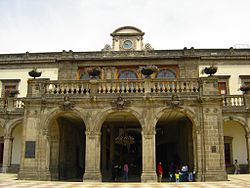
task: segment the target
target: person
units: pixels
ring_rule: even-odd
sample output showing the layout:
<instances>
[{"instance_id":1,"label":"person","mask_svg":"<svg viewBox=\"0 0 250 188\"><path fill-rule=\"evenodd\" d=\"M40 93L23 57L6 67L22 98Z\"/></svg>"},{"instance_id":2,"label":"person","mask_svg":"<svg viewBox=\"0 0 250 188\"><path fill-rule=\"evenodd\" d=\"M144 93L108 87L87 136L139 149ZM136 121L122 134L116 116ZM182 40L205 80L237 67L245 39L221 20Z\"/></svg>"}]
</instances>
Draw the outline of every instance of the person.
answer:
<instances>
[{"instance_id":1,"label":"person","mask_svg":"<svg viewBox=\"0 0 250 188\"><path fill-rule=\"evenodd\" d=\"M234 174L240 174L240 167L237 160L235 160L234 167Z\"/></svg>"},{"instance_id":2,"label":"person","mask_svg":"<svg viewBox=\"0 0 250 188\"><path fill-rule=\"evenodd\" d=\"M112 180L115 181L115 167L116 163L115 160L112 160L112 168L111 166L112 174Z\"/></svg>"},{"instance_id":3,"label":"person","mask_svg":"<svg viewBox=\"0 0 250 188\"><path fill-rule=\"evenodd\" d=\"M178 169L175 174L175 178L176 182L180 182L180 173Z\"/></svg>"},{"instance_id":4,"label":"person","mask_svg":"<svg viewBox=\"0 0 250 188\"><path fill-rule=\"evenodd\" d=\"M128 181L128 172L129 170L128 165L129 164L125 163L123 168L125 181Z\"/></svg>"},{"instance_id":5,"label":"person","mask_svg":"<svg viewBox=\"0 0 250 188\"><path fill-rule=\"evenodd\" d=\"M169 181L171 182L175 182L175 173L176 171L175 166L173 162L171 162L169 169L169 174L170 178Z\"/></svg>"},{"instance_id":6,"label":"person","mask_svg":"<svg viewBox=\"0 0 250 188\"><path fill-rule=\"evenodd\" d=\"M161 162L159 162L157 166L157 170L158 182L161 182L162 180L163 170Z\"/></svg>"}]
</instances>

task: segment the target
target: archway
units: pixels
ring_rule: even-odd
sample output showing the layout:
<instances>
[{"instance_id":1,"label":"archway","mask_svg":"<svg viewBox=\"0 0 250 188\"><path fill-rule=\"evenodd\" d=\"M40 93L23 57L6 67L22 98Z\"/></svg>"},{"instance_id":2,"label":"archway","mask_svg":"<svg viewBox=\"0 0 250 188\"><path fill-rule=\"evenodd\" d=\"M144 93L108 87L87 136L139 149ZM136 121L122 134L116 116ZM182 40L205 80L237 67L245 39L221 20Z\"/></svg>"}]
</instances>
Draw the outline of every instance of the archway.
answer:
<instances>
[{"instance_id":1,"label":"archway","mask_svg":"<svg viewBox=\"0 0 250 188\"><path fill-rule=\"evenodd\" d=\"M85 125L83 121L80 117L73 113L64 113L57 116L51 121L50 130L50 168L51 176L52 180L63 180L78 181L82 181L82 179L85 167L85 144L86 140L85 135Z\"/></svg>"},{"instance_id":2,"label":"archway","mask_svg":"<svg viewBox=\"0 0 250 188\"><path fill-rule=\"evenodd\" d=\"M158 121L156 125L156 163L161 162L163 167L163 181L170 181L170 172L174 172L181 169L182 165L188 165L190 171L194 170L194 161L193 144L192 127L193 129L192 123L188 117L183 113L178 111L170 110L172 111L165 112Z\"/></svg>"},{"instance_id":3,"label":"archway","mask_svg":"<svg viewBox=\"0 0 250 188\"><path fill-rule=\"evenodd\" d=\"M109 115L104 122L101 130L102 134L101 155L101 168L103 181L110 182L119 182L123 181L136 182L140 181L142 162L142 150L141 127L139 122L131 113L125 112L116 112ZM121 144L117 143L117 138L125 133L128 137L129 136L135 139L133 144ZM123 169L126 162L129 168L128 180L125 179ZM113 168L118 164L118 169Z\"/></svg>"},{"instance_id":4,"label":"archway","mask_svg":"<svg viewBox=\"0 0 250 188\"><path fill-rule=\"evenodd\" d=\"M246 131L241 123L235 120L228 120L226 121L225 121L223 126L224 128L224 146L225 158L225 162L227 173L232 173L234 172L234 168L233 164L236 159L240 165L240 169L241 173L248 173L248 168L247 153L248 149L247 148Z\"/></svg>"},{"instance_id":5,"label":"archway","mask_svg":"<svg viewBox=\"0 0 250 188\"><path fill-rule=\"evenodd\" d=\"M11 160L11 165L8 170L8 172L13 172L17 173L19 170L21 156L21 152L22 134L22 124L18 123L13 129L11 134L13 139L12 145Z\"/></svg>"}]
</instances>

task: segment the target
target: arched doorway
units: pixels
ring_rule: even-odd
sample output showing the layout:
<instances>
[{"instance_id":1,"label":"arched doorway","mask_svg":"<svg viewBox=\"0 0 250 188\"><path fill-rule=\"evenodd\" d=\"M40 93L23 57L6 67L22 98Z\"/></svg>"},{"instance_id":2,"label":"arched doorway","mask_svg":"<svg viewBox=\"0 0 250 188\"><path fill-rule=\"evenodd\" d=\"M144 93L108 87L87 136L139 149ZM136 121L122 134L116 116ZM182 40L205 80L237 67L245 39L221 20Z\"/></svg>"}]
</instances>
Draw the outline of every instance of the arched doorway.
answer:
<instances>
[{"instance_id":1,"label":"arched doorway","mask_svg":"<svg viewBox=\"0 0 250 188\"><path fill-rule=\"evenodd\" d=\"M12 131L12 134L11 134L13 138L11 157L11 165L8 170L8 172L13 172L17 173L19 170L21 155L21 151L22 135L22 124L19 124L15 126Z\"/></svg>"},{"instance_id":2,"label":"arched doorway","mask_svg":"<svg viewBox=\"0 0 250 188\"><path fill-rule=\"evenodd\" d=\"M141 127L139 122L132 114L125 112L117 112L109 115L106 119L102 126L101 133L102 131L101 158L101 168L103 181L110 182L120 182L125 181L134 182L138 182L140 181L142 162L142 150ZM134 143L130 144L124 144L118 143L118 137L125 135L134 138ZM125 162L128 164L129 170L128 180L125 179L123 170ZM118 164L118 169L114 168Z\"/></svg>"},{"instance_id":3,"label":"arched doorway","mask_svg":"<svg viewBox=\"0 0 250 188\"><path fill-rule=\"evenodd\" d=\"M63 180L78 181L82 181L83 174L85 169L85 144L86 140L85 135L85 125L83 121L80 117L75 114L71 113L65 113L59 115L52 120L50 128L50 169L52 180Z\"/></svg>"},{"instance_id":4,"label":"arched doorway","mask_svg":"<svg viewBox=\"0 0 250 188\"><path fill-rule=\"evenodd\" d=\"M172 111L165 112L161 117L157 123L156 128L156 163L161 162L163 167L163 181L170 181L170 171L175 171L180 170L183 165L188 165L190 171L194 170L194 159L193 148L192 123L188 117L184 114L178 111L170 110Z\"/></svg>"},{"instance_id":5,"label":"arched doorway","mask_svg":"<svg viewBox=\"0 0 250 188\"><path fill-rule=\"evenodd\" d=\"M229 121L225 121L223 126L224 128L224 146L225 158L225 162L227 173L232 173L234 172L234 168L233 164L236 159L240 165L240 172L243 173L248 173L248 169L247 152L248 151L247 147L246 132L243 126L240 122L233 120L227 120Z\"/></svg>"}]
</instances>

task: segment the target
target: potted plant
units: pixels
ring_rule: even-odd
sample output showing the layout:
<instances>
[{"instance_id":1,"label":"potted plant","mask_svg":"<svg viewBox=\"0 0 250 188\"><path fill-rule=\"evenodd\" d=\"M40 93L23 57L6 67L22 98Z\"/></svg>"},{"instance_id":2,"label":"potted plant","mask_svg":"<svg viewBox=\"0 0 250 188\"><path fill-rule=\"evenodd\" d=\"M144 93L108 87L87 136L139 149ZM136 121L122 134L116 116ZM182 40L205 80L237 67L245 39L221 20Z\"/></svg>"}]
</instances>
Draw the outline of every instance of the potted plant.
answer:
<instances>
[{"instance_id":1,"label":"potted plant","mask_svg":"<svg viewBox=\"0 0 250 188\"><path fill-rule=\"evenodd\" d=\"M92 78L96 78L100 76L99 75L101 74L101 68L99 67L95 67L91 69L90 69L87 71L90 77L91 76Z\"/></svg>"},{"instance_id":2,"label":"potted plant","mask_svg":"<svg viewBox=\"0 0 250 188\"><path fill-rule=\"evenodd\" d=\"M211 76L217 72L218 67L211 65L213 66L207 67L206 67L203 69L204 73L209 75L210 76Z\"/></svg>"},{"instance_id":3,"label":"potted plant","mask_svg":"<svg viewBox=\"0 0 250 188\"><path fill-rule=\"evenodd\" d=\"M15 97L18 93L19 95L19 90L15 89L9 89L11 90L6 90L6 95L10 97Z\"/></svg>"},{"instance_id":4,"label":"potted plant","mask_svg":"<svg viewBox=\"0 0 250 188\"><path fill-rule=\"evenodd\" d=\"M39 72L38 73L37 68L33 68L32 70L28 72L29 76L33 77L35 80L36 77L40 77L42 73L43 72Z\"/></svg>"},{"instance_id":5,"label":"potted plant","mask_svg":"<svg viewBox=\"0 0 250 188\"><path fill-rule=\"evenodd\" d=\"M153 65L149 65L151 66L141 67L140 69L141 73L147 78L151 76L149 75L151 75L159 69L155 66Z\"/></svg>"},{"instance_id":6,"label":"potted plant","mask_svg":"<svg viewBox=\"0 0 250 188\"><path fill-rule=\"evenodd\" d=\"M240 89L241 91L245 93L246 93L250 90L250 86L248 86L244 84L240 87Z\"/></svg>"}]
</instances>

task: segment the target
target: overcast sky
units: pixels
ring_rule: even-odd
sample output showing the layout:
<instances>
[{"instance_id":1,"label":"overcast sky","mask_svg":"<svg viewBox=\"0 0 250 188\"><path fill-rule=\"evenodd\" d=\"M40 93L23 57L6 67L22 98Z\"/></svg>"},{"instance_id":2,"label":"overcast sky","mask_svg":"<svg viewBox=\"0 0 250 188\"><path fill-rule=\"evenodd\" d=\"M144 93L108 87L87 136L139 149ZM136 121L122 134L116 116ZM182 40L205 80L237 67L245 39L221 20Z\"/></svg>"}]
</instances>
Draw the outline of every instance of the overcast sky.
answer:
<instances>
[{"instance_id":1,"label":"overcast sky","mask_svg":"<svg viewBox=\"0 0 250 188\"><path fill-rule=\"evenodd\" d=\"M150 43L154 49L183 49L184 47L205 48L228 48L232 46L250 47L250 0L0 0L0 53L25 53L26 51L33 52L59 52L63 50L84 51L99 51L107 44L112 44L112 39L110 34L119 27L129 25L137 27L145 32L144 39L144 43Z\"/></svg>"}]
</instances>

